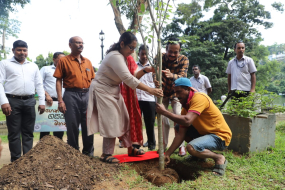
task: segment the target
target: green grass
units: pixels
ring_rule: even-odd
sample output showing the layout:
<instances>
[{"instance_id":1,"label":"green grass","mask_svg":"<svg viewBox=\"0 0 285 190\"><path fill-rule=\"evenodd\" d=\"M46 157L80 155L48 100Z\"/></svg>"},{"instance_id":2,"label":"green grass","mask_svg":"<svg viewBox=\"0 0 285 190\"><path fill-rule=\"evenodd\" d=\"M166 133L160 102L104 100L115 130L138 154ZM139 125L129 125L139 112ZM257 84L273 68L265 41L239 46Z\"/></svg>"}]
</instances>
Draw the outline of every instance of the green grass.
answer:
<instances>
[{"instance_id":1,"label":"green grass","mask_svg":"<svg viewBox=\"0 0 285 190\"><path fill-rule=\"evenodd\" d=\"M2 138L2 143L8 143L8 136L6 135L0 135L1 140ZM33 132L34 138L34 140L39 140L40 134L39 132L35 132L34 134Z\"/></svg>"},{"instance_id":2,"label":"green grass","mask_svg":"<svg viewBox=\"0 0 285 190\"><path fill-rule=\"evenodd\" d=\"M173 190L182 189L285 189L285 122L279 122L276 127L276 132L275 147L262 152L240 155L235 155L230 151L226 152L222 152L225 156L229 163L226 170L226 174L222 177L213 176L209 169L205 170L199 169L195 163L195 162L190 163L185 161L176 154L172 154L171 158L182 162L187 165L192 164L193 168L197 168L198 172L201 175L194 180L182 181L182 183L177 184L167 184L162 187L156 187L149 183L139 184L142 180L140 176L136 177L134 181L128 183L131 187L153 189L169 189ZM132 176L135 173L130 172Z\"/></svg>"},{"instance_id":3,"label":"green grass","mask_svg":"<svg viewBox=\"0 0 285 190\"><path fill-rule=\"evenodd\" d=\"M0 121L5 121L6 119L6 117L3 113L1 109L0 110Z\"/></svg>"},{"instance_id":4,"label":"green grass","mask_svg":"<svg viewBox=\"0 0 285 190\"><path fill-rule=\"evenodd\" d=\"M276 132L275 147L259 153L254 153L236 156L231 152L223 152L229 163L227 167L225 176L221 177L213 176L210 171L199 169L199 167L195 166L195 162L191 163L195 167L196 167L200 176L193 180L183 181L178 184L167 184L162 187L157 187L146 181L127 165L123 168L121 173L118 178L126 180L129 188L144 189L169 189L173 190L184 189L285 189L285 122L279 122L276 127ZM170 157L189 165L189 163L185 162L184 158L180 158L177 154L174 154ZM4 143L7 142L7 135L0 135ZM39 133L34 133L35 139L39 139Z\"/></svg>"}]
</instances>

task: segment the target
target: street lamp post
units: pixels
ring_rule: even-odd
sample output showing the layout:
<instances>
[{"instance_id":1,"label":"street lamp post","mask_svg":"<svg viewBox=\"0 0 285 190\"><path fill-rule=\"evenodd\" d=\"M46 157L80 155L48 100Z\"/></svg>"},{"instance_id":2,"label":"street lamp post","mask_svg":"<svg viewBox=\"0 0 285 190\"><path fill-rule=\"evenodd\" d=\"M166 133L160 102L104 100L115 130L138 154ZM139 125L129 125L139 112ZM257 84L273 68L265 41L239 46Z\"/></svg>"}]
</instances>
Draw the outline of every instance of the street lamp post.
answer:
<instances>
[{"instance_id":1,"label":"street lamp post","mask_svg":"<svg viewBox=\"0 0 285 190\"><path fill-rule=\"evenodd\" d=\"M102 55L102 61L103 59L103 49L104 45L103 44L103 40L105 39L105 35L103 31L101 29L101 32L99 34L99 38L101 41Z\"/></svg>"}]
</instances>

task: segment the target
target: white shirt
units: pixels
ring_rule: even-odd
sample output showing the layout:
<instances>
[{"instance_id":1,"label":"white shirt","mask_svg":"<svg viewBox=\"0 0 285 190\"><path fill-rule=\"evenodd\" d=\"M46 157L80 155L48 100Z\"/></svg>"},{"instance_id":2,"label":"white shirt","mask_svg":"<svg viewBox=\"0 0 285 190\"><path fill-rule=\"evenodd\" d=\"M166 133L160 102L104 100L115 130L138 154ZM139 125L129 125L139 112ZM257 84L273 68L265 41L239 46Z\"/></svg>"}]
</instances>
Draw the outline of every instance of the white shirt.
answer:
<instances>
[{"instance_id":1,"label":"white shirt","mask_svg":"<svg viewBox=\"0 0 285 190\"><path fill-rule=\"evenodd\" d=\"M45 105L45 94L44 90L41 76L37 65L27 60L22 64L21 64L13 58L0 61L0 103L1 105L5 104L9 102L6 96L8 94L19 96L24 96L31 95L35 94L35 88L37 92L39 97L39 105Z\"/></svg>"},{"instance_id":2,"label":"white shirt","mask_svg":"<svg viewBox=\"0 0 285 190\"><path fill-rule=\"evenodd\" d=\"M145 91L138 89L136 89L137 97L138 97L138 101L144 101L155 102L155 100L154 95L152 95ZM155 85L153 81L153 73L151 72L147 73L145 73L139 80L144 84L152 88L155 88ZM144 67L140 62L137 62L138 68L137 70L139 71L150 65L149 63L146 63Z\"/></svg>"},{"instance_id":3,"label":"white shirt","mask_svg":"<svg viewBox=\"0 0 285 190\"><path fill-rule=\"evenodd\" d=\"M56 67L53 65L49 65L51 66L45 66L41 68L40 73L43 80L43 82L44 90L53 98L57 98L56 85L56 79L53 75L55 71ZM64 89L62 89L62 96L64 92Z\"/></svg>"},{"instance_id":4,"label":"white shirt","mask_svg":"<svg viewBox=\"0 0 285 190\"><path fill-rule=\"evenodd\" d=\"M231 74L231 90L235 90L250 91L251 89L251 73L253 73L257 71L257 70L253 61L252 58L245 56L244 56L238 61L236 57L233 59L229 61L228 66L226 72L227 74Z\"/></svg>"},{"instance_id":5,"label":"white shirt","mask_svg":"<svg viewBox=\"0 0 285 190\"><path fill-rule=\"evenodd\" d=\"M201 74L199 74L199 75L196 79L195 76L193 76L190 78L190 82L191 82L193 88L195 88L198 92L202 92L206 94L208 94L207 89L212 87L211 86L209 79L205 76Z\"/></svg>"}]
</instances>

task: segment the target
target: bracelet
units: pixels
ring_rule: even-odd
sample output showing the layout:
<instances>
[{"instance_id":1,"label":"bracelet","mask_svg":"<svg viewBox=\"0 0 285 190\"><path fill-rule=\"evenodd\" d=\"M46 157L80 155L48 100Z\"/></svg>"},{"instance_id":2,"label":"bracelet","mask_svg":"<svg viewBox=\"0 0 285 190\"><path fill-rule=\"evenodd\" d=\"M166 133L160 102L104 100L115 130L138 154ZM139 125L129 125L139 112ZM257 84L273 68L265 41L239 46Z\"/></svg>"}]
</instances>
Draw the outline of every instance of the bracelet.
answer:
<instances>
[{"instance_id":1,"label":"bracelet","mask_svg":"<svg viewBox=\"0 0 285 190\"><path fill-rule=\"evenodd\" d=\"M63 103L65 102L62 101L58 101L58 104Z\"/></svg>"},{"instance_id":2,"label":"bracelet","mask_svg":"<svg viewBox=\"0 0 285 190\"><path fill-rule=\"evenodd\" d=\"M146 72L144 68L143 71L144 73L148 73L147 70Z\"/></svg>"}]
</instances>

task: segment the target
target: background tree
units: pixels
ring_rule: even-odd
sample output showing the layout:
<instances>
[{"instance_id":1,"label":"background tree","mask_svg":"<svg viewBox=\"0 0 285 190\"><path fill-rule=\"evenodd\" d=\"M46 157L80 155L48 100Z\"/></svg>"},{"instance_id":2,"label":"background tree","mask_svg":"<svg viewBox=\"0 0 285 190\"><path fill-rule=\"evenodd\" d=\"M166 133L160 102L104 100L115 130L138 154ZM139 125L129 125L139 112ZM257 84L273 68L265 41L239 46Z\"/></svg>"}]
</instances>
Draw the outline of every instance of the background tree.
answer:
<instances>
[{"instance_id":1,"label":"background tree","mask_svg":"<svg viewBox=\"0 0 285 190\"><path fill-rule=\"evenodd\" d=\"M17 37L17 35L15 34L19 33L20 29L19 30L20 24L20 22L16 20L12 19L9 19L9 12L16 12L16 5L19 5L23 8L25 4L29 3L31 1L29 0L0 0L0 34L2 37L2 42L0 52L0 60L2 59L6 59L6 56L9 51L9 49L6 49L5 40L8 39L9 36ZM3 57L2 55L3 53Z\"/></svg>"},{"instance_id":2,"label":"background tree","mask_svg":"<svg viewBox=\"0 0 285 190\"><path fill-rule=\"evenodd\" d=\"M55 53L49 52L47 57L45 58L41 53L40 55L36 57L36 60L35 62L38 66L40 70L43 66L45 66L52 65L53 63L53 54ZM71 54L67 51L64 51L62 52L66 55L67 55Z\"/></svg>"},{"instance_id":3,"label":"background tree","mask_svg":"<svg viewBox=\"0 0 285 190\"><path fill-rule=\"evenodd\" d=\"M258 0L229 0L225 1L219 0L205 0L203 5L197 0L192 0L191 3L186 4L182 3L178 5L177 10L172 23L168 25L163 32L163 37L166 41L170 37L177 36L183 39L188 39L189 43L184 44L182 53L188 57L190 63L189 68L198 64L201 68L202 73L208 76L212 84L213 92L210 96L214 99L220 99L220 95L227 93L227 76L225 72L228 61L235 56L233 49L234 44L239 41L243 41L246 45L246 55L247 55L253 58L256 65L258 68L260 60L266 60L266 56L270 55L266 47L260 45L261 40L262 42L261 33L254 27L260 25L267 29L272 27L272 23L267 21L271 18L270 12L266 11L264 5L260 4ZM214 9L213 15L210 19L202 21L204 13L210 9ZM283 5L280 3L273 3L272 5L276 10L283 11ZM193 76L191 69L189 69L189 76Z\"/></svg>"},{"instance_id":4,"label":"background tree","mask_svg":"<svg viewBox=\"0 0 285 190\"><path fill-rule=\"evenodd\" d=\"M138 28L142 21L143 16L140 14L142 10L141 7L144 7L145 10L148 6L148 4L146 0L137 0L133 3L136 3L132 9L129 7L130 3L130 1L114 0L109 0L113 11L114 15L115 24L117 28L120 35L128 30L129 30L136 35ZM123 15L127 16L125 17L131 22L127 30L122 21L122 15ZM137 55L138 54L134 53L132 55L135 60L137 60Z\"/></svg>"},{"instance_id":5,"label":"background tree","mask_svg":"<svg viewBox=\"0 0 285 190\"><path fill-rule=\"evenodd\" d=\"M23 8L25 4L30 3L30 0L1 0L0 3L0 17L4 17L2 16L8 17L8 13L11 12L15 12L16 10L17 12L16 5L20 5Z\"/></svg>"}]
</instances>

